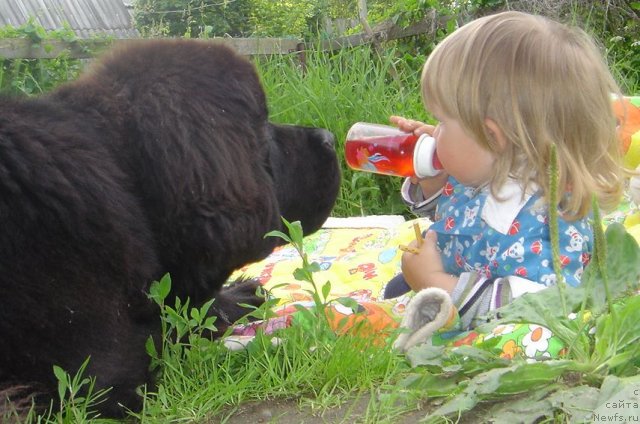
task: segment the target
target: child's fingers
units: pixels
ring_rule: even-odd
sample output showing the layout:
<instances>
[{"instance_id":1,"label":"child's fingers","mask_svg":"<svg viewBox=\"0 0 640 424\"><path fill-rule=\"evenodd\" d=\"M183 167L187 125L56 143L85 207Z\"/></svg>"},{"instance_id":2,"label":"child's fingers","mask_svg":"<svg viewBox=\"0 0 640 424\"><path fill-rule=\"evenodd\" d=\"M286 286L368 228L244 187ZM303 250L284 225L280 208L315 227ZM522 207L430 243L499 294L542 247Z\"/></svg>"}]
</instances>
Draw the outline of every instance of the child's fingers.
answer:
<instances>
[{"instance_id":1,"label":"child's fingers","mask_svg":"<svg viewBox=\"0 0 640 424\"><path fill-rule=\"evenodd\" d=\"M437 242L437 237L436 232L432 230L428 230L424 238L424 241L429 243L430 244L434 244L434 246Z\"/></svg>"},{"instance_id":2,"label":"child's fingers","mask_svg":"<svg viewBox=\"0 0 640 424\"><path fill-rule=\"evenodd\" d=\"M389 119L391 123L399 128L404 131L409 132L413 132L416 130L426 126L423 122L418 121L409 119L399 116L392 115Z\"/></svg>"},{"instance_id":3,"label":"child's fingers","mask_svg":"<svg viewBox=\"0 0 640 424\"><path fill-rule=\"evenodd\" d=\"M428 230L424 238L424 242L428 249L433 249L437 252L440 253L440 248L438 247L437 240L437 234L436 232L432 230Z\"/></svg>"},{"instance_id":4,"label":"child's fingers","mask_svg":"<svg viewBox=\"0 0 640 424\"><path fill-rule=\"evenodd\" d=\"M401 244L398 246L401 251L402 251L414 254L418 254L419 252L420 251L416 248L411 246L408 246Z\"/></svg>"},{"instance_id":5,"label":"child's fingers","mask_svg":"<svg viewBox=\"0 0 640 424\"><path fill-rule=\"evenodd\" d=\"M392 115L391 117L390 115L389 121L393 124L400 127L408 125L409 120L401 116Z\"/></svg>"}]
</instances>

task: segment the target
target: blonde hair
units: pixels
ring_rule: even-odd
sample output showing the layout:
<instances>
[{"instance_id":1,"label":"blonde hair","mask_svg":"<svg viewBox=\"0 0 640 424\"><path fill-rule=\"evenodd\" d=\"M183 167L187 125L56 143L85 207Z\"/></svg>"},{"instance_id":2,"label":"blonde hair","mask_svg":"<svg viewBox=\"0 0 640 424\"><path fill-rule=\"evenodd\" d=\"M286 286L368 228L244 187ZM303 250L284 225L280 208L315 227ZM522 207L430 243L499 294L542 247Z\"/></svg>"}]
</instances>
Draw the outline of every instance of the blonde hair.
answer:
<instances>
[{"instance_id":1,"label":"blonde hair","mask_svg":"<svg viewBox=\"0 0 640 424\"><path fill-rule=\"evenodd\" d=\"M609 209L616 205L622 193L624 171L621 164L621 148L616 133L616 120L612 106L612 94L620 92L593 40L582 30L564 25L546 18L518 12L504 12L475 20L458 29L437 46L427 60L422 73L422 97L427 109L435 108L447 116L458 120L466 132L482 146L496 154L495 169L489 182L492 192L496 193L509 177L515 178L526 188L536 182L545 200L549 200L550 163L552 146L557 150L559 192L571 194L562 198L558 205L565 219L571 220L587 216L591 207L591 195L595 194L602 208ZM505 147L500 146L484 124L487 118L493 120L501 130L507 142Z\"/></svg>"}]
</instances>

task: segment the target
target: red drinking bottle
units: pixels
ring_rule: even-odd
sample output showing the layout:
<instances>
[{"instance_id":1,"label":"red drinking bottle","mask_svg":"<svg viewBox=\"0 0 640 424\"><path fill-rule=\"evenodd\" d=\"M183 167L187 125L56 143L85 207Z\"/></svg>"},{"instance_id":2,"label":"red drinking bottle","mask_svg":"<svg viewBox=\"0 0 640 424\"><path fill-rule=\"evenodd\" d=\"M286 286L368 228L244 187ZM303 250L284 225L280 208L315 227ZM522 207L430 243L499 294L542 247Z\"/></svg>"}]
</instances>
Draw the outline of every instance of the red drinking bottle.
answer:
<instances>
[{"instance_id":1,"label":"red drinking bottle","mask_svg":"<svg viewBox=\"0 0 640 424\"><path fill-rule=\"evenodd\" d=\"M345 156L348 165L353 169L387 175L407 177L415 176L421 178L434 176L442 172L442 166L437 157L434 138L425 134L418 136L412 133L406 133L394 127L385 125L359 122L352 126L347 135L345 145Z\"/></svg>"}]
</instances>

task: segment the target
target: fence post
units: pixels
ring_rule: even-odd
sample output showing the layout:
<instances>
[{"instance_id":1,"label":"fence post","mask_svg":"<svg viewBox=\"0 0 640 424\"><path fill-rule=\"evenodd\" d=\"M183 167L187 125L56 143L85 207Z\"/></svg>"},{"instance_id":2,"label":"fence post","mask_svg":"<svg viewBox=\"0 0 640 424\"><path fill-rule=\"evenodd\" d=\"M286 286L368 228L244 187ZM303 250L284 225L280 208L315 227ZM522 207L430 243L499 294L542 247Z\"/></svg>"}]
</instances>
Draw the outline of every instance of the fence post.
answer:
<instances>
[{"instance_id":1,"label":"fence post","mask_svg":"<svg viewBox=\"0 0 640 424\"><path fill-rule=\"evenodd\" d=\"M300 62L302 73L304 76L306 73L307 68L306 59L306 44L303 42L301 42L296 45L296 49L299 62Z\"/></svg>"},{"instance_id":2,"label":"fence post","mask_svg":"<svg viewBox=\"0 0 640 424\"><path fill-rule=\"evenodd\" d=\"M381 53L382 49L381 44L379 40L372 30L367 20L368 16L368 13L366 0L358 0L359 16L364 29L371 42L379 59L383 58ZM394 64L392 61L389 73L398 85L400 87L402 87L402 83Z\"/></svg>"}]
</instances>

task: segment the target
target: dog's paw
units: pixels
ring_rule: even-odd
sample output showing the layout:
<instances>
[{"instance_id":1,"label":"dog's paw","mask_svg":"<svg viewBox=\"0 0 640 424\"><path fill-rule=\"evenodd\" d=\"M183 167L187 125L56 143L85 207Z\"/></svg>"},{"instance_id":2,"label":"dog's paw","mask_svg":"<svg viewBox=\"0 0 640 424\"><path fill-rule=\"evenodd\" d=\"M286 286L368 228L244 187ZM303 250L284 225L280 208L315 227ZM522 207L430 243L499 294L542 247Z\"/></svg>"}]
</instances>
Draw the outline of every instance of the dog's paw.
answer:
<instances>
[{"instance_id":1,"label":"dog's paw","mask_svg":"<svg viewBox=\"0 0 640 424\"><path fill-rule=\"evenodd\" d=\"M222 288L215 298L211 311L213 315L217 316L216 326L219 333L225 332L227 328L250 312L255 310L241 305L249 305L258 308L265 302L266 298L261 285L257 279L252 279L240 278L229 285Z\"/></svg>"}]
</instances>

